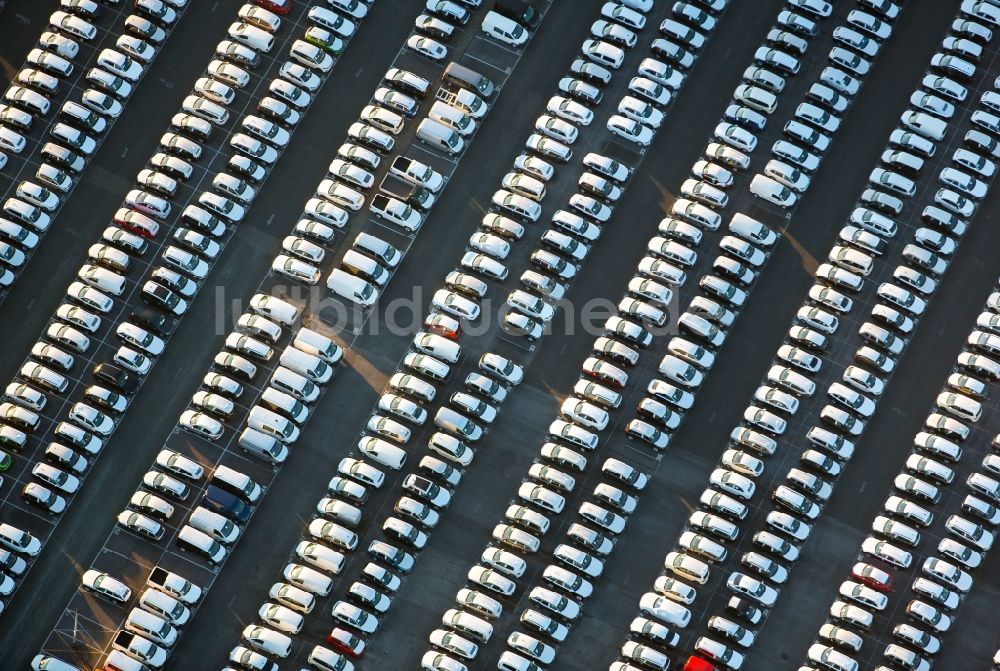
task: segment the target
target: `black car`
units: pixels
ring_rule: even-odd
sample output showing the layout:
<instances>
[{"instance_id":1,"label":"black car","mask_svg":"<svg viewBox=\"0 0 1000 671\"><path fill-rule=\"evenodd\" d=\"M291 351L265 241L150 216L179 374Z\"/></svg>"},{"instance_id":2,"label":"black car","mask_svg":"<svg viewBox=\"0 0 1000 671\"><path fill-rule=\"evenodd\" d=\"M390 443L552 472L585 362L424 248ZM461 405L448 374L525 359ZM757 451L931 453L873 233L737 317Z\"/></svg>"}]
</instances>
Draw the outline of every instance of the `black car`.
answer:
<instances>
[{"instance_id":1,"label":"black car","mask_svg":"<svg viewBox=\"0 0 1000 671\"><path fill-rule=\"evenodd\" d=\"M124 393L130 395L134 394L139 389L139 380L120 368L108 363L101 363L94 366L92 373L99 380L107 383Z\"/></svg>"},{"instance_id":2,"label":"black car","mask_svg":"<svg viewBox=\"0 0 1000 671\"><path fill-rule=\"evenodd\" d=\"M522 0L496 0L494 7L494 11L515 21L531 29L536 27L540 18L539 14L533 5Z\"/></svg>"},{"instance_id":3,"label":"black car","mask_svg":"<svg viewBox=\"0 0 1000 671\"><path fill-rule=\"evenodd\" d=\"M731 121L748 130L755 132L763 130L767 121L767 117L760 113L752 109L745 106L735 105L729 105L725 110L724 115L727 120Z\"/></svg>"},{"instance_id":4,"label":"black car","mask_svg":"<svg viewBox=\"0 0 1000 671\"><path fill-rule=\"evenodd\" d=\"M138 324L150 329L163 336L169 335L174 331L179 321L175 318L167 316L151 308L143 306L139 306L134 309L131 314L131 320Z\"/></svg>"},{"instance_id":5,"label":"black car","mask_svg":"<svg viewBox=\"0 0 1000 671\"><path fill-rule=\"evenodd\" d=\"M749 600L734 596L730 598L726 606L726 611L741 618L752 625L757 625L763 620L763 612Z\"/></svg>"},{"instance_id":6,"label":"black car","mask_svg":"<svg viewBox=\"0 0 1000 671\"><path fill-rule=\"evenodd\" d=\"M146 302L171 314L176 314L178 306L185 302L175 293L163 286L151 281L147 281L144 285L141 293L142 299Z\"/></svg>"},{"instance_id":7,"label":"black car","mask_svg":"<svg viewBox=\"0 0 1000 671\"><path fill-rule=\"evenodd\" d=\"M202 500L202 505L212 511L223 515L241 523L246 522L252 513L252 508L241 499L214 485L208 485Z\"/></svg>"}]
</instances>

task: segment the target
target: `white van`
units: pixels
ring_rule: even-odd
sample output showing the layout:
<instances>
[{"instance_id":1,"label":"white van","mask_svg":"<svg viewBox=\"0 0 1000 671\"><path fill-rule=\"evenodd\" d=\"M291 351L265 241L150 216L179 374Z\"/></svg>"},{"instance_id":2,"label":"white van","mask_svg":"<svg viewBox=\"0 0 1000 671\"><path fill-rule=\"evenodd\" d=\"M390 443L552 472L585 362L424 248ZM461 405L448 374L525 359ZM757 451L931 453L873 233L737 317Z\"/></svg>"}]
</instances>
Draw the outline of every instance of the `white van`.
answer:
<instances>
[{"instance_id":1,"label":"white van","mask_svg":"<svg viewBox=\"0 0 1000 671\"><path fill-rule=\"evenodd\" d=\"M135 608L129 613L124 626L126 630L152 640L157 644L169 647L175 643L178 636L177 630L164 619L139 608Z\"/></svg>"},{"instance_id":2,"label":"white van","mask_svg":"<svg viewBox=\"0 0 1000 671\"><path fill-rule=\"evenodd\" d=\"M305 377L283 366L279 366L273 373L270 383L274 388L285 392L304 402L309 403L313 402L319 397L319 388Z\"/></svg>"},{"instance_id":3,"label":"white van","mask_svg":"<svg viewBox=\"0 0 1000 671\"><path fill-rule=\"evenodd\" d=\"M460 413L447 407L440 407L436 413L434 419L435 425L447 432L457 437L466 439L472 441L477 441L482 437L483 431L479 425Z\"/></svg>"},{"instance_id":4,"label":"white van","mask_svg":"<svg viewBox=\"0 0 1000 671\"><path fill-rule=\"evenodd\" d=\"M231 521L225 517L201 506L196 506L190 515L189 522L191 526L221 542L227 544L233 543L240 535L240 529Z\"/></svg>"},{"instance_id":5,"label":"white van","mask_svg":"<svg viewBox=\"0 0 1000 671\"><path fill-rule=\"evenodd\" d=\"M465 635L471 636L475 639L482 643L488 642L493 633L493 626L488 622L476 616L466 612L455 609L448 609L442 618L442 623L447 627L455 630Z\"/></svg>"},{"instance_id":6,"label":"white van","mask_svg":"<svg viewBox=\"0 0 1000 671\"><path fill-rule=\"evenodd\" d=\"M735 213L732 218L729 224L729 228L730 232L750 243L770 247L776 243L778 236L773 231L763 224L756 220L741 213Z\"/></svg>"},{"instance_id":7,"label":"white van","mask_svg":"<svg viewBox=\"0 0 1000 671\"><path fill-rule=\"evenodd\" d=\"M342 259L341 264L344 269L351 274L360 277L370 283L380 288L388 282L390 275L389 271L375 260L352 249L347 251Z\"/></svg>"},{"instance_id":8,"label":"white van","mask_svg":"<svg viewBox=\"0 0 1000 671\"><path fill-rule=\"evenodd\" d=\"M185 524L181 529L177 537L177 544L183 550L197 552L203 555L213 564L221 563L226 557L226 549L218 542L208 535L201 531Z\"/></svg>"},{"instance_id":9,"label":"white van","mask_svg":"<svg viewBox=\"0 0 1000 671\"><path fill-rule=\"evenodd\" d=\"M255 294L250 301L250 307L252 311L260 315L284 324L289 327L298 319L299 311L296 307L289 303L276 297L263 294Z\"/></svg>"},{"instance_id":10,"label":"white van","mask_svg":"<svg viewBox=\"0 0 1000 671\"><path fill-rule=\"evenodd\" d=\"M421 352L427 354L447 363L454 363L458 361L461 353L461 346L454 342L441 336L422 331L415 335L412 342L415 348Z\"/></svg>"},{"instance_id":11,"label":"white van","mask_svg":"<svg viewBox=\"0 0 1000 671\"><path fill-rule=\"evenodd\" d=\"M280 357L280 364L316 383L323 384L329 381L333 372L332 368L314 355L304 352L290 345L282 353Z\"/></svg>"},{"instance_id":12,"label":"white van","mask_svg":"<svg viewBox=\"0 0 1000 671\"><path fill-rule=\"evenodd\" d=\"M98 266L89 264L83 264L77 274L79 279L85 283L107 294L115 296L120 296L124 292L125 286L125 277L119 274Z\"/></svg>"},{"instance_id":13,"label":"white van","mask_svg":"<svg viewBox=\"0 0 1000 671\"><path fill-rule=\"evenodd\" d=\"M103 668L107 671L149 671L149 667L138 660L126 654L120 650L111 650L104 662Z\"/></svg>"},{"instance_id":14,"label":"white van","mask_svg":"<svg viewBox=\"0 0 1000 671\"><path fill-rule=\"evenodd\" d=\"M288 456L288 448L276 438L252 428L247 428L239 435L239 445L243 450L260 459L277 464L283 463Z\"/></svg>"},{"instance_id":15,"label":"white van","mask_svg":"<svg viewBox=\"0 0 1000 671\"><path fill-rule=\"evenodd\" d=\"M445 126L450 128L456 131L463 136L469 136L475 131L477 126L472 117L460 109L447 104L441 101L435 101L428 114L428 118L439 122Z\"/></svg>"},{"instance_id":16,"label":"white van","mask_svg":"<svg viewBox=\"0 0 1000 671\"><path fill-rule=\"evenodd\" d=\"M482 32L507 44L516 47L522 45L528 40L529 34L522 26L515 21L494 11L490 11L485 17L481 26Z\"/></svg>"},{"instance_id":17,"label":"white van","mask_svg":"<svg viewBox=\"0 0 1000 671\"><path fill-rule=\"evenodd\" d=\"M387 242L375 236L363 232L359 233L352 244L352 248L360 251L365 252L374 257L382 264L390 268L396 268L402 257L402 252Z\"/></svg>"},{"instance_id":18,"label":"white van","mask_svg":"<svg viewBox=\"0 0 1000 671\"><path fill-rule=\"evenodd\" d=\"M363 307L368 307L374 304L379 296L379 291L374 285L341 269L333 269L327 280L327 288L334 293L346 299Z\"/></svg>"},{"instance_id":19,"label":"white van","mask_svg":"<svg viewBox=\"0 0 1000 671\"><path fill-rule=\"evenodd\" d=\"M793 207L797 201L798 197L795 193L780 183L773 179L764 175L756 174L751 181L750 190L753 195L767 201L786 209Z\"/></svg>"},{"instance_id":20,"label":"white van","mask_svg":"<svg viewBox=\"0 0 1000 671\"><path fill-rule=\"evenodd\" d=\"M901 121L905 127L929 139L936 141L942 140L944 136L948 126L946 122L923 112L916 111L911 109L903 113L901 117Z\"/></svg>"},{"instance_id":21,"label":"white van","mask_svg":"<svg viewBox=\"0 0 1000 671\"><path fill-rule=\"evenodd\" d=\"M394 470L400 470L405 462L407 454L405 450L392 444L385 440L368 436L363 436L358 442L357 447L362 453L373 460Z\"/></svg>"},{"instance_id":22,"label":"white van","mask_svg":"<svg viewBox=\"0 0 1000 671\"><path fill-rule=\"evenodd\" d=\"M272 34L258 27L242 22L232 23L229 30L230 35L240 35L236 39L246 45L264 53L269 53L273 47L275 41Z\"/></svg>"},{"instance_id":23,"label":"white van","mask_svg":"<svg viewBox=\"0 0 1000 671\"><path fill-rule=\"evenodd\" d=\"M239 495L247 501L251 503L258 501L263 491L261 486L248 476L242 473L224 465L219 465L215 470L211 478L212 482Z\"/></svg>"},{"instance_id":24,"label":"white van","mask_svg":"<svg viewBox=\"0 0 1000 671\"><path fill-rule=\"evenodd\" d=\"M418 126L417 137L422 143L429 144L451 155L459 154L464 148L464 141L459 133L447 126L432 119L423 119Z\"/></svg>"},{"instance_id":25,"label":"white van","mask_svg":"<svg viewBox=\"0 0 1000 671\"><path fill-rule=\"evenodd\" d=\"M282 392L268 386L264 391L261 397L261 403L270 409L281 413L300 425L308 419L309 415L309 410L304 405L289 394Z\"/></svg>"},{"instance_id":26,"label":"white van","mask_svg":"<svg viewBox=\"0 0 1000 671\"><path fill-rule=\"evenodd\" d=\"M299 436L299 429L289 420L259 405L254 405L251 409L247 422L249 427L276 438L286 444L293 444Z\"/></svg>"},{"instance_id":27,"label":"white van","mask_svg":"<svg viewBox=\"0 0 1000 671\"><path fill-rule=\"evenodd\" d=\"M329 364L333 365L339 362L343 354L343 350L329 338L317 332L307 328L302 328L296 335L293 341L293 345L298 349L318 357Z\"/></svg>"}]
</instances>

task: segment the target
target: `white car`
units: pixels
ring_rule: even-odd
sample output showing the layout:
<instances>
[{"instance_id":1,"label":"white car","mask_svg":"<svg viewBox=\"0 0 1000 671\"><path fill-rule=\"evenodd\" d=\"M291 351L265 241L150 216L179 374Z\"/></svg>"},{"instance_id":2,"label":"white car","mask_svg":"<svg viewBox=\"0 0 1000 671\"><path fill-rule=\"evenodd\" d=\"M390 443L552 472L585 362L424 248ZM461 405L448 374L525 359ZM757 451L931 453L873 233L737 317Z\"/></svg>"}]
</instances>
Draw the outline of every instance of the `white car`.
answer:
<instances>
[{"instance_id":1,"label":"white car","mask_svg":"<svg viewBox=\"0 0 1000 671\"><path fill-rule=\"evenodd\" d=\"M217 420L206 414L189 410L182 413L179 423L183 428L203 436L212 440L216 440L222 435L224 428L222 424Z\"/></svg>"},{"instance_id":2,"label":"white car","mask_svg":"<svg viewBox=\"0 0 1000 671\"><path fill-rule=\"evenodd\" d=\"M510 243L496 235L489 233L474 233L469 240L469 246L475 250L482 252L499 260L504 260L510 251Z\"/></svg>"},{"instance_id":3,"label":"white car","mask_svg":"<svg viewBox=\"0 0 1000 671\"><path fill-rule=\"evenodd\" d=\"M529 594L529 599L535 604L551 612L567 621L575 620L579 616L580 610L580 605L559 593L549 589L541 587L534 587Z\"/></svg>"},{"instance_id":4,"label":"white car","mask_svg":"<svg viewBox=\"0 0 1000 671\"><path fill-rule=\"evenodd\" d=\"M635 77L630 80L628 88L630 91L640 98L659 107L663 107L669 104L672 98L671 90L652 80L645 77Z\"/></svg>"},{"instance_id":5,"label":"white car","mask_svg":"<svg viewBox=\"0 0 1000 671\"><path fill-rule=\"evenodd\" d=\"M300 632L304 622L303 616L289 608L281 605L268 602L265 602L258 611L258 615L262 621L280 631L290 634L296 634Z\"/></svg>"},{"instance_id":6,"label":"white car","mask_svg":"<svg viewBox=\"0 0 1000 671\"><path fill-rule=\"evenodd\" d=\"M723 122L717 125L714 132L714 137L720 141L740 151L750 153L756 148L757 140L755 136L750 132L731 123Z\"/></svg>"},{"instance_id":7,"label":"white car","mask_svg":"<svg viewBox=\"0 0 1000 671\"><path fill-rule=\"evenodd\" d=\"M618 136L635 143L643 147L649 146L652 142L654 133L652 129L642 123L618 114L611 116L607 123L607 127L610 132Z\"/></svg>"},{"instance_id":8,"label":"white car","mask_svg":"<svg viewBox=\"0 0 1000 671\"><path fill-rule=\"evenodd\" d=\"M593 120L593 112L583 104L562 96L554 96L548 100L546 108L549 113L574 124L578 124L584 126L588 126Z\"/></svg>"},{"instance_id":9,"label":"white car","mask_svg":"<svg viewBox=\"0 0 1000 671\"><path fill-rule=\"evenodd\" d=\"M412 35L407 40L406 44L409 49L433 61L441 62L448 57L448 50L445 46L433 39L420 35Z\"/></svg>"},{"instance_id":10,"label":"white car","mask_svg":"<svg viewBox=\"0 0 1000 671\"><path fill-rule=\"evenodd\" d=\"M442 629L434 629L429 636L429 641L431 645L442 649L466 659L474 659L478 652L479 646L466 638L456 633ZM435 653L426 653L425 656L429 655Z\"/></svg>"},{"instance_id":11,"label":"white car","mask_svg":"<svg viewBox=\"0 0 1000 671\"><path fill-rule=\"evenodd\" d=\"M98 63L100 67L131 82L137 81L142 74L143 70L142 66L127 56L113 49L103 49L98 56Z\"/></svg>"},{"instance_id":12,"label":"white car","mask_svg":"<svg viewBox=\"0 0 1000 671\"><path fill-rule=\"evenodd\" d=\"M758 580L744 574L737 572L732 572L727 580L727 585L730 590L738 594L748 597L763 606L769 608L776 602L778 594L776 590Z\"/></svg>"},{"instance_id":13,"label":"white car","mask_svg":"<svg viewBox=\"0 0 1000 671\"><path fill-rule=\"evenodd\" d=\"M286 635L262 626L250 625L243 629L241 636L250 646L266 654L284 658L290 654L291 644L291 639Z\"/></svg>"},{"instance_id":14,"label":"white car","mask_svg":"<svg viewBox=\"0 0 1000 671\"><path fill-rule=\"evenodd\" d=\"M653 129L658 129L662 123L664 118L664 113L656 108L651 104L632 96L624 96L620 101L617 109L620 114L635 121L639 122Z\"/></svg>"},{"instance_id":15,"label":"white car","mask_svg":"<svg viewBox=\"0 0 1000 671\"><path fill-rule=\"evenodd\" d=\"M203 467L195 461L172 450L164 449L159 452L156 458L156 464L166 470L191 480L199 480L204 473Z\"/></svg>"},{"instance_id":16,"label":"white car","mask_svg":"<svg viewBox=\"0 0 1000 671\"><path fill-rule=\"evenodd\" d=\"M83 403L75 403L71 408L69 414L69 418L73 421L94 432L102 436L107 436L114 430L114 422L110 417L88 405Z\"/></svg>"}]
</instances>

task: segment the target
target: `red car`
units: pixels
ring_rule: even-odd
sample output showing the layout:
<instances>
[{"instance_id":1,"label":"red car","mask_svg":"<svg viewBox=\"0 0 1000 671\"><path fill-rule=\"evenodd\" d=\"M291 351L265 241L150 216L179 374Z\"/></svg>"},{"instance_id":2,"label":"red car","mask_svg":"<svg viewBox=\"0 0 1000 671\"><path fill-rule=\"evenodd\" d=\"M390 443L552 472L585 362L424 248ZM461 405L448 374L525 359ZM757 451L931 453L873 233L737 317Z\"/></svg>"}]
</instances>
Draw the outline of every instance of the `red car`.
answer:
<instances>
[{"instance_id":1,"label":"red car","mask_svg":"<svg viewBox=\"0 0 1000 671\"><path fill-rule=\"evenodd\" d=\"M863 584L877 591L887 593L892 591L894 585L894 581L891 575L887 572L870 564L863 562L858 562L853 566L851 575L857 580Z\"/></svg>"},{"instance_id":2,"label":"red car","mask_svg":"<svg viewBox=\"0 0 1000 671\"><path fill-rule=\"evenodd\" d=\"M337 627L332 630L326 637L327 642L330 643L334 650L342 654L357 658L363 656L366 646L365 642L345 629Z\"/></svg>"},{"instance_id":3,"label":"red car","mask_svg":"<svg viewBox=\"0 0 1000 671\"><path fill-rule=\"evenodd\" d=\"M286 15L290 12L292 5L291 0L254 0L254 3L264 8L277 14Z\"/></svg>"},{"instance_id":4,"label":"red car","mask_svg":"<svg viewBox=\"0 0 1000 671\"><path fill-rule=\"evenodd\" d=\"M114 222L126 230L146 238L153 238L157 235L159 228L159 223L146 215L134 210L126 208L119 208L114 216Z\"/></svg>"},{"instance_id":5,"label":"red car","mask_svg":"<svg viewBox=\"0 0 1000 671\"><path fill-rule=\"evenodd\" d=\"M694 656L690 656L684 666L682 671L717 671L716 667L712 664L700 658Z\"/></svg>"},{"instance_id":6,"label":"red car","mask_svg":"<svg viewBox=\"0 0 1000 671\"><path fill-rule=\"evenodd\" d=\"M453 340L457 340L460 334L460 325L458 321L445 315L438 313L432 313L424 320L424 326L427 331Z\"/></svg>"}]
</instances>

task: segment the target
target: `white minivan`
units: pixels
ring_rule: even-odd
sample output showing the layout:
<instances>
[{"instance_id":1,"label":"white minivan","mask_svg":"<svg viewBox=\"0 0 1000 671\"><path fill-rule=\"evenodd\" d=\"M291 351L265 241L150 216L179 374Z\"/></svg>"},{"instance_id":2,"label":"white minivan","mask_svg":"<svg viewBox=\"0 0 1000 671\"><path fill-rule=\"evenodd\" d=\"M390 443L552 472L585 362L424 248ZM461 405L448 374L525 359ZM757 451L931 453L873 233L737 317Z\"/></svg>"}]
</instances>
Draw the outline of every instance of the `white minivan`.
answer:
<instances>
[{"instance_id":1,"label":"white minivan","mask_svg":"<svg viewBox=\"0 0 1000 671\"><path fill-rule=\"evenodd\" d=\"M375 303L379 296L379 291L374 285L363 279L338 268L331 272L327 280L327 288L332 292L348 300L365 308L369 307Z\"/></svg>"},{"instance_id":2,"label":"white minivan","mask_svg":"<svg viewBox=\"0 0 1000 671\"><path fill-rule=\"evenodd\" d=\"M522 26L515 21L502 15L495 11L490 11L484 19L481 28L483 33L509 45L516 47L522 45L528 40L529 34Z\"/></svg>"}]
</instances>

